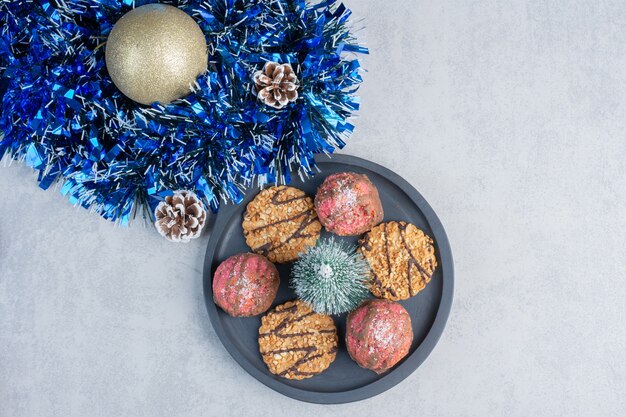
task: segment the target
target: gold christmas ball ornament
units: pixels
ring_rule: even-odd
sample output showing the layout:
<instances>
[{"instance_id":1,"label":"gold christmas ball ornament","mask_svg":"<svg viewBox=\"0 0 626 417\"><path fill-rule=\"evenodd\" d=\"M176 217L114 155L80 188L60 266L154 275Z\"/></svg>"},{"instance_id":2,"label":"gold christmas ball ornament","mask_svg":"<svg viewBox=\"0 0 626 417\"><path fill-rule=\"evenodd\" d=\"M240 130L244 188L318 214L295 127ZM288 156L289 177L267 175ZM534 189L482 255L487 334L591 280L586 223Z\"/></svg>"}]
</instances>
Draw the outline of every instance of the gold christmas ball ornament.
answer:
<instances>
[{"instance_id":1,"label":"gold christmas ball ornament","mask_svg":"<svg viewBox=\"0 0 626 417\"><path fill-rule=\"evenodd\" d=\"M119 19L111 31L106 42L105 59L108 72L112 80L122 93L136 102L147 105L157 102L165 104L189 94L197 77L206 71L208 59L206 41L203 33L199 26L188 14L173 6L161 4L148 4L131 10Z\"/></svg>"}]
</instances>

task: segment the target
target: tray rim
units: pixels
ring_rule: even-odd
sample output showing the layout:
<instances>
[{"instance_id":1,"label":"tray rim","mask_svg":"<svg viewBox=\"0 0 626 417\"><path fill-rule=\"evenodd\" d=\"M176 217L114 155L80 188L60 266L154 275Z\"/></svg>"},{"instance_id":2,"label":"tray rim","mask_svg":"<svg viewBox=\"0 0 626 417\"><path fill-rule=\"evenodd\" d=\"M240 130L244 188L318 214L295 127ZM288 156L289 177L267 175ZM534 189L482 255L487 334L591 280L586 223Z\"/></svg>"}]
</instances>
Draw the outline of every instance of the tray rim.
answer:
<instances>
[{"instance_id":1,"label":"tray rim","mask_svg":"<svg viewBox=\"0 0 626 417\"><path fill-rule=\"evenodd\" d=\"M454 290L454 266L450 244L443 225L432 208L422 195L407 181L399 175L387 168L365 159L345 154L335 154L331 156L323 154L315 154L316 163L334 163L354 166L372 171L384 177L404 191L422 213L430 226L439 249L443 280L441 300L433 324L421 344L397 367L379 379L369 384L348 391L326 392L312 391L289 386L252 366L226 335L213 300L211 277L211 264L219 241L227 222L222 220L230 217L238 205L230 204L222 207L216 218L206 249L203 270L203 292L205 304L213 328L224 347L234 360L249 374L264 385L288 397L305 402L321 404L339 404L359 401L376 396L396 386L414 372L426 359L434 349L440 338L446 325L452 306Z\"/></svg>"}]
</instances>

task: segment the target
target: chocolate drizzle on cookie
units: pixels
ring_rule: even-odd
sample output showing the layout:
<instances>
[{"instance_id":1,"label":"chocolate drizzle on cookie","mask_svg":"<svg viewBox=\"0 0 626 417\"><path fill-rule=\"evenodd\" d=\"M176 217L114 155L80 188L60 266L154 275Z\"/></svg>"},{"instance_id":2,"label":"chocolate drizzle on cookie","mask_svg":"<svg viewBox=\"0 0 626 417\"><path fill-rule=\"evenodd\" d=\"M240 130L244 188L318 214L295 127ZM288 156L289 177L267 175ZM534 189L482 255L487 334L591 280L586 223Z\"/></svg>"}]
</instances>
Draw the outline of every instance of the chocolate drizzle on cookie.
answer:
<instances>
[{"instance_id":1,"label":"chocolate drizzle on cookie","mask_svg":"<svg viewBox=\"0 0 626 417\"><path fill-rule=\"evenodd\" d=\"M371 277L371 281L374 285L380 289L383 294L386 293L390 294L393 298L397 297L396 291L391 287L385 286L374 269L370 268ZM389 251L387 228L387 224L385 222L383 225L383 237L385 244L384 246L385 250L385 257L387 262L387 266L388 274L391 275L391 263ZM362 250L370 251L374 250L370 242L370 235L368 232L360 241L360 246Z\"/></svg>"},{"instance_id":2,"label":"chocolate drizzle on cookie","mask_svg":"<svg viewBox=\"0 0 626 417\"><path fill-rule=\"evenodd\" d=\"M387 264L388 274L391 275L392 270L390 257L389 250L389 242L387 228L387 223L385 223L383 228L383 236L385 244L385 252Z\"/></svg>"},{"instance_id":3,"label":"chocolate drizzle on cookie","mask_svg":"<svg viewBox=\"0 0 626 417\"><path fill-rule=\"evenodd\" d=\"M360 250L370 264L371 272L370 289L374 295L393 300L405 299L415 295L426 286L432 277L437 264L434 254L433 240L414 226L405 222L398 222L392 221L378 226L373 229L360 240ZM417 246L419 252L414 252ZM420 276L415 274L416 269Z\"/></svg>"},{"instance_id":4,"label":"chocolate drizzle on cookie","mask_svg":"<svg viewBox=\"0 0 626 417\"><path fill-rule=\"evenodd\" d=\"M272 222L259 227L254 228L250 230L251 232L263 230L267 228L281 224L290 222L295 220L301 217L306 215L308 218L314 211L313 207L305 211L284 219ZM307 199L308 197L304 195L294 197L283 200L279 200L278 196L279 197L284 193L286 189L278 189L271 199L271 206L277 207L282 205L286 205L292 202Z\"/></svg>"},{"instance_id":5,"label":"chocolate drizzle on cookie","mask_svg":"<svg viewBox=\"0 0 626 417\"><path fill-rule=\"evenodd\" d=\"M411 296L415 295L413 291L412 281L412 266L415 266L418 270L422 279L422 284L424 288L433 275L425 270L415 257L412 252L406 240L406 236L407 222L400 222L398 226L400 231L401 240L405 249L409 255L407 278L408 282L409 295ZM428 259L432 270L434 273L434 268L432 264L432 259Z\"/></svg>"},{"instance_id":6,"label":"chocolate drizzle on cookie","mask_svg":"<svg viewBox=\"0 0 626 417\"><path fill-rule=\"evenodd\" d=\"M294 304L294 305L284 309L280 310L276 309L276 313L291 313L294 315L290 316L288 315L280 324L269 332L264 333L260 333L259 336L264 337L262 336L276 335L279 337L289 337L281 333L283 329L284 329L289 325L302 320L317 313L314 312L314 310L300 316L294 316L298 308L298 304Z\"/></svg>"},{"instance_id":7,"label":"chocolate drizzle on cookie","mask_svg":"<svg viewBox=\"0 0 626 417\"><path fill-rule=\"evenodd\" d=\"M254 252L261 254L276 262L283 262L295 259L298 253L314 244L319 235L320 226L311 198L299 190L292 187L281 186L267 189L263 191L249 204L244 217L244 234L248 243ZM256 218L254 227L248 227L246 219ZM318 226L311 226L317 222Z\"/></svg>"},{"instance_id":8,"label":"chocolate drizzle on cookie","mask_svg":"<svg viewBox=\"0 0 626 417\"><path fill-rule=\"evenodd\" d=\"M307 305L300 301L295 301L278 307L263 318L263 323L259 332L259 341L262 357L272 372L286 378L300 379L316 375L325 369L332 361L337 350L337 342L336 329L332 320L311 310ZM328 356L327 363L311 364L314 360ZM278 321L273 329L271 323L275 319L269 315L278 315ZM269 331L260 331L269 326ZM285 369L280 364L287 365ZM282 342L276 342L278 338ZM309 319L306 323L302 322Z\"/></svg>"},{"instance_id":9,"label":"chocolate drizzle on cookie","mask_svg":"<svg viewBox=\"0 0 626 417\"><path fill-rule=\"evenodd\" d=\"M286 200L280 200L279 197L285 193L286 188L282 189L279 189L273 196L271 200L273 205L277 206L282 205L284 205L294 201L302 200L307 198L307 196L303 194L303 195L285 199Z\"/></svg>"},{"instance_id":10,"label":"chocolate drizzle on cookie","mask_svg":"<svg viewBox=\"0 0 626 417\"><path fill-rule=\"evenodd\" d=\"M317 347L302 348L307 350L307 354L297 361L289 368L283 371L278 374L280 376L284 376L291 372L296 375L305 376L312 376L317 374L317 372L307 372L298 370L298 367L311 361L318 358L322 357L326 355L333 354L337 352L337 347L332 348L328 351L312 355L310 354L317 351Z\"/></svg>"},{"instance_id":11,"label":"chocolate drizzle on cookie","mask_svg":"<svg viewBox=\"0 0 626 417\"><path fill-rule=\"evenodd\" d=\"M371 271L372 277L372 282L379 288L380 288L381 292L390 294L393 297L397 297L397 294L395 290L391 287L386 287L374 271Z\"/></svg>"},{"instance_id":12,"label":"chocolate drizzle on cookie","mask_svg":"<svg viewBox=\"0 0 626 417\"><path fill-rule=\"evenodd\" d=\"M265 256L268 256L270 252L289 244L292 240L308 238L314 237L314 235L309 233L303 233L309 225L318 220L313 209L311 209L305 212L287 219L278 221L252 230L256 231L260 230L283 223L291 222L303 216L305 216L296 230L283 241L277 244L273 244L272 242L268 242L262 245L252 249L254 252L259 253Z\"/></svg>"}]
</instances>

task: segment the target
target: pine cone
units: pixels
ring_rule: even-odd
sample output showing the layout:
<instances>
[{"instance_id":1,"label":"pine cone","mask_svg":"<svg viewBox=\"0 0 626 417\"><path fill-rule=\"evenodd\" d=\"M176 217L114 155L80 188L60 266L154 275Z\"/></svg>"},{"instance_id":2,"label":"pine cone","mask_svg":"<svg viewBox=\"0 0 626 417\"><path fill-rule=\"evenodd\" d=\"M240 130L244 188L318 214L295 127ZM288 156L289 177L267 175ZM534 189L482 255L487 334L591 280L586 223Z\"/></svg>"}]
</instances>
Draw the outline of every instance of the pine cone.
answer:
<instances>
[{"instance_id":1,"label":"pine cone","mask_svg":"<svg viewBox=\"0 0 626 417\"><path fill-rule=\"evenodd\" d=\"M253 77L256 87L257 97L267 105L278 109L282 108L290 102L295 101L298 97L298 80L290 64L281 64L274 62L267 62L262 70L257 71Z\"/></svg>"},{"instance_id":2,"label":"pine cone","mask_svg":"<svg viewBox=\"0 0 626 417\"><path fill-rule=\"evenodd\" d=\"M155 211L156 220L155 225L159 233L167 239L173 242L187 242L200 236L201 231L205 224L206 216L206 212L201 202L193 192L183 190L175 192L174 195L167 196L164 201L160 202Z\"/></svg>"}]
</instances>

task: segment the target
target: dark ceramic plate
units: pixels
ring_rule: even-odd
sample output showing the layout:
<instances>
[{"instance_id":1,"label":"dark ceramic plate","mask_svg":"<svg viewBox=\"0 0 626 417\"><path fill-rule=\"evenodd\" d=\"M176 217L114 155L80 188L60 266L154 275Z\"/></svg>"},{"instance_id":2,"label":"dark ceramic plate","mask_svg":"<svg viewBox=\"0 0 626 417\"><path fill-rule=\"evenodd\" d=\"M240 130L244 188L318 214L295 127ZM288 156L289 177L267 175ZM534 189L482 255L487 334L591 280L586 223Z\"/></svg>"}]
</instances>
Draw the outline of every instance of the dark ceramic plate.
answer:
<instances>
[{"instance_id":1,"label":"dark ceramic plate","mask_svg":"<svg viewBox=\"0 0 626 417\"><path fill-rule=\"evenodd\" d=\"M417 369L433 349L442 333L450 311L453 295L453 262L449 243L442 225L433 210L422 196L406 181L390 170L368 161L347 155L335 155L331 157L321 156L316 157L321 172L313 178L302 181L295 176L291 185L303 190L312 196L325 177L334 172L352 171L366 174L378 188L385 213L384 221L403 220L415 224L434 239L436 252L439 263L432 279L425 289L412 298L401 302L412 317L414 340L408 355L390 371L380 375L360 367L352 361L345 349L345 314L333 316L339 332L339 351L335 360L326 371L309 379L294 381L277 377L269 372L260 355L257 338L260 325L260 316L249 318L232 318L214 304L212 290L212 276L219 263L234 254L250 251L245 242L241 225L243 213L248 202L258 193L258 189L250 189L241 205L225 205L217 216L207 248L204 267L204 292L207 309L214 329L229 353L245 370L265 385L285 395L303 401L326 404L351 402L372 397L396 385ZM274 306L296 298L293 290L289 288L290 264L277 265L282 279ZM340 238L355 243L358 237ZM322 237L329 234L322 231Z\"/></svg>"}]
</instances>

